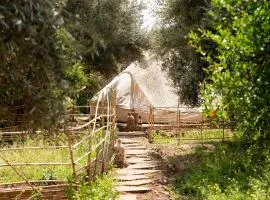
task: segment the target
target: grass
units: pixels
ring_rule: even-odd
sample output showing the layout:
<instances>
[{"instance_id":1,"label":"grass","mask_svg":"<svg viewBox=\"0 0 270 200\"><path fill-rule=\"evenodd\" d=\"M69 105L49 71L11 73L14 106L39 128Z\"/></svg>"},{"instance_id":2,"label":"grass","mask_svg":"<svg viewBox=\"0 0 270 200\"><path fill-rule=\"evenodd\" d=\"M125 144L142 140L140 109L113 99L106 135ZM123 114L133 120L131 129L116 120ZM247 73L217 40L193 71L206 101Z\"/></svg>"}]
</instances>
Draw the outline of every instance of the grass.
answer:
<instances>
[{"instance_id":1,"label":"grass","mask_svg":"<svg viewBox=\"0 0 270 200\"><path fill-rule=\"evenodd\" d=\"M229 132L225 133L232 139L222 141L222 130L207 130L203 132L203 140L198 140L201 136L200 132L192 131L187 132L178 138L173 136L168 136L163 132L157 132L153 134L153 142L157 144L165 144L168 146L174 146L188 143L201 142L204 144L211 144L212 148L206 148L200 144L191 151L183 149L183 154L170 156L170 162L174 162L176 166L180 166L178 171L178 167L171 177L173 177L172 190L176 194L175 199L194 200L261 200L266 200L270 199L270 149L261 151L259 145L254 147L249 147L243 146L239 139L240 135ZM208 139L214 137L221 139L215 140ZM180 137L180 144L178 141Z\"/></svg>"},{"instance_id":2,"label":"grass","mask_svg":"<svg viewBox=\"0 0 270 200\"><path fill-rule=\"evenodd\" d=\"M118 196L118 193L114 188L113 170L108 171L110 172L104 174L96 179L93 183L90 184L86 182L82 182L77 188L78 189L71 188L68 190L67 195L70 200L116 200Z\"/></svg>"},{"instance_id":3,"label":"grass","mask_svg":"<svg viewBox=\"0 0 270 200\"><path fill-rule=\"evenodd\" d=\"M258 163L252 161L254 158L259 156L244 150L238 142L223 142L221 143L216 143L213 153L205 152L200 149L194 153L202 158L202 162L198 165L190 165L188 168L188 173L184 176L177 177L174 184L175 190L180 196L179 199L198 199L221 200L239 200L250 199L266 200L270 199L270 158L269 153L264 162Z\"/></svg>"},{"instance_id":4,"label":"grass","mask_svg":"<svg viewBox=\"0 0 270 200\"><path fill-rule=\"evenodd\" d=\"M11 150L5 151L0 151L0 154L11 163L71 163L69 150L67 148L63 149L24 149L12 151ZM72 174L72 170L71 165L64 165L62 166L56 165L54 166L16 166L17 171L22 175L28 180L64 180ZM65 135L61 134L56 134L45 136L40 134L31 136L24 142L16 142L9 146L14 148L21 147L31 147L35 146L40 147L45 147L67 145L67 139ZM10 183L15 182L24 181L24 179L16 174L14 170L12 170L10 166L5 167L0 167L0 183ZM88 150L88 140L86 140L74 150L74 156L75 160L85 154ZM73 144L87 134L85 131L76 135L79 135L75 137ZM78 167L86 165L87 161L87 156L78 162ZM101 137L101 134L96 134L97 138L93 138L92 145L97 144ZM5 161L0 158L0 164L6 164ZM95 152L90 156L95 157ZM1 146L6 149L8 146Z\"/></svg>"},{"instance_id":5,"label":"grass","mask_svg":"<svg viewBox=\"0 0 270 200\"><path fill-rule=\"evenodd\" d=\"M10 163L37 163L56 162L60 162L69 163L70 161L69 157L69 153L67 149L45 150L29 150L25 149L27 150L13 151L1 152L1 155L5 157ZM65 179L66 176L72 173L70 166L16 166L17 171L22 174L28 180L61 179ZM0 167L0 183L8 183L22 181L24 180L19 176L9 167ZM1 164L5 162L0 159Z\"/></svg>"}]
</instances>

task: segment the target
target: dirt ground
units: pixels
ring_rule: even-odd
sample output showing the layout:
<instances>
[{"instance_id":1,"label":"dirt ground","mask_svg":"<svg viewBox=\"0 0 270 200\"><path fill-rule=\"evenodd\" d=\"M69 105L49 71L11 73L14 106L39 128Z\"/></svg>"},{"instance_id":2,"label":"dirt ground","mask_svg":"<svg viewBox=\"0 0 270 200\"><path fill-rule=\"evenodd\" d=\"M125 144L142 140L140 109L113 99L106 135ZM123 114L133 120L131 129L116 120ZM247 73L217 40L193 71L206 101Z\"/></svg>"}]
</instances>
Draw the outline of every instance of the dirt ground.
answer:
<instances>
[{"instance_id":1,"label":"dirt ground","mask_svg":"<svg viewBox=\"0 0 270 200\"><path fill-rule=\"evenodd\" d=\"M173 190L173 186L172 185L176 177L185 175L188 166L194 164L199 163L202 159L196 154L193 153L198 147L203 148L204 151L210 151L213 149L213 145L207 144L203 145L199 143L195 143L193 144L183 144L180 146L175 146L164 144L151 144L150 149L151 147L151 155L156 161L160 162L160 169L162 170L156 179L156 180L152 185L152 192L142 194L137 196L137 200L172 200L181 199L177 195Z\"/></svg>"}]
</instances>

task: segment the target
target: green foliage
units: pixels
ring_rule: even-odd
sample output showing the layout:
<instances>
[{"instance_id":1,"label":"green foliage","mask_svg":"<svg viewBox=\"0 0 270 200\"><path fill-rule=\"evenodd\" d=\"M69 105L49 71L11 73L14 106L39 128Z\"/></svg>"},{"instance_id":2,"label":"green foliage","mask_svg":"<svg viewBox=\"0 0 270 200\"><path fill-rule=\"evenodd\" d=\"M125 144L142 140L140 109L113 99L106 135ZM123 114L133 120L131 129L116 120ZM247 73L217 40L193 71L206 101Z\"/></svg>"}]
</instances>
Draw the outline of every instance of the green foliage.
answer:
<instances>
[{"instance_id":1,"label":"green foliage","mask_svg":"<svg viewBox=\"0 0 270 200\"><path fill-rule=\"evenodd\" d=\"M56 180L57 178L54 171L51 169L47 169L46 171L45 169L43 176L42 174L41 180Z\"/></svg>"},{"instance_id":2,"label":"green foliage","mask_svg":"<svg viewBox=\"0 0 270 200\"><path fill-rule=\"evenodd\" d=\"M72 93L73 92L78 92L78 90L82 89L83 86L87 85L88 81L87 77L84 71L84 67L78 63L70 67L66 70L66 75L70 82L73 87Z\"/></svg>"},{"instance_id":3,"label":"green foliage","mask_svg":"<svg viewBox=\"0 0 270 200\"><path fill-rule=\"evenodd\" d=\"M270 195L270 190L269 186L270 180L270 158L268 153L267 162L261 162L259 166L254 166L252 162L253 154L244 151L238 143L223 143L217 145L213 153L205 153L202 151L197 151L198 156L204 158L202 164L195 166L193 165L189 167L187 176L177 178L175 184L176 187L181 196L187 196L193 199L232 199L236 200L245 199L269 199Z\"/></svg>"},{"instance_id":4,"label":"green foliage","mask_svg":"<svg viewBox=\"0 0 270 200\"><path fill-rule=\"evenodd\" d=\"M15 148L23 148L20 150L13 150L1 151L1 156L5 157L10 163L36 163L61 162L70 163L70 155L68 149L27 149L27 147L47 147L59 145L67 145L67 139L64 134L54 133L56 134L48 133L44 133L40 134L34 134L26 139L22 145L19 141L8 147ZM60 180L64 180L67 176L72 174L72 170L70 166L16 166L15 168L21 173L29 180ZM9 183L23 181L25 181L20 177L9 167L0 167L0 183ZM0 159L0 164L6 164L4 160ZM80 156L86 152L81 152ZM4 146L5 150L8 146Z\"/></svg>"},{"instance_id":5,"label":"green foliage","mask_svg":"<svg viewBox=\"0 0 270 200\"><path fill-rule=\"evenodd\" d=\"M33 123L39 125L53 122L60 113L62 109L61 105L62 97L58 91L62 88L61 82L64 70L61 60L57 53L55 33L58 27L58 19L54 12L54 3L57 1L47 1L39 0L35 1L29 0L23 1L6 0L1 1L0 10L0 81L1 88L0 95L1 100L0 105L1 112L0 119L11 117L11 120L19 120L10 115L11 109L15 106L19 108L21 114L26 114L28 118L33 120ZM39 120L44 118L47 120ZM58 10L55 7L55 12Z\"/></svg>"},{"instance_id":6,"label":"green foliage","mask_svg":"<svg viewBox=\"0 0 270 200\"><path fill-rule=\"evenodd\" d=\"M203 56L205 60L211 64L207 71L209 75L209 81L203 87L203 94L204 104L208 110L215 109L219 109L229 118L233 118L238 121L239 130L243 132L246 140L246 144L257 142L259 145L258 149L268 149L270 140L269 124L270 118L270 109L269 105L270 99L270 89L269 85L270 71L269 65L270 63L270 26L269 22L270 18L270 8L269 1L265 0L253 1L229 0L213 0L209 13L212 23L212 29L203 29L200 34L194 33L190 33L191 43ZM212 55L211 51L207 51L201 43L202 40L209 40L216 43L216 53Z\"/></svg>"},{"instance_id":7,"label":"green foliage","mask_svg":"<svg viewBox=\"0 0 270 200\"><path fill-rule=\"evenodd\" d=\"M121 0L113 1L99 0L101 1L81 0L27 0L23 1L9 0L3 0L0 4L0 97L0 121L16 121L12 125L18 125L22 121L31 123L26 126L34 128L38 127L47 128L57 123L60 115L64 114L65 110L63 104L67 96L77 99L77 102L86 104L100 85L101 76L109 77L118 72L121 65L125 65L141 56L142 48L147 46L140 28L140 20L139 13L142 6L136 1L127 1Z\"/></svg>"},{"instance_id":8,"label":"green foliage","mask_svg":"<svg viewBox=\"0 0 270 200\"><path fill-rule=\"evenodd\" d=\"M117 193L114 189L114 184L112 174L111 172L108 173L103 175L90 184L88 182L84 182L80 183L78 187L75 190L74 187L70 187L68 191L67 192L68 198L72 200L99 200L104 199L109 200L113 200L117 199ZM69 183L72 185L72 182Z\"/></svg>"},{"instance_id":9,"label":"green foliage","mask_svg":"<svg viewBox=\"0 0 270 200\"><path fill-rule=\"evenodd\" d=\"M154 51L159 55L160 55L163 61L163 66L173 81L173 85L180 99L180 101L188 105L198 105L200 101L198 96L201 82L206 78L203 69L208 63L200 59L200 55L193 49L188 44L187 36L190 31L195 31L199 28L202 28L208 25L208 21L205 17L205 10L209 4L207 0L165 0L161 6L161 10L159 13L161 20L160 28L153 33L154 40L153 45ZM212 44L205 40L205 44L211 48Z\"/></svg>"},{"instance_id":10,"label":"green foliage","mask_svg":"<svg viewBox=\"0 0 270 200\"><path fill-rule=\"evenodd\" d=\"M118 73L120 68L119 64L125 65L130 62L135 60L141 56L142 51L142 47L145 47L145 38L141 32L140 27L141 23L140 16L141 5L136 1L130 1L118 0L112 1L102 0L98 1L80 0L69 0L67 3L67 11L71 13L69 17L71 22L68 26L69 30L80 44L82 48L80 50L83 62L88 67L87 71L98 71L109 77L113 74Z\"/></svg>"}]
</instances>

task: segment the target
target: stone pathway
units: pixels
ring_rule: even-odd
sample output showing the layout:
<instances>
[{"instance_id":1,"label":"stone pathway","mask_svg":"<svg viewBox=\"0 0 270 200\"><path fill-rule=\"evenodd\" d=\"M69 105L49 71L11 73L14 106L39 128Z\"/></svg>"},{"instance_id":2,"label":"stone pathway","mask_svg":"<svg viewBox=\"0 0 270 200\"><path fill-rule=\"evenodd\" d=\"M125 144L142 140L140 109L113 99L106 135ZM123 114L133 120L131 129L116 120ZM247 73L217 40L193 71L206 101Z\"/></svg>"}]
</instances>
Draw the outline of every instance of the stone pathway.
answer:
<instances>
[{"instance_id":1,"label":"stone pathway","mask_svg":"<svg viewBox=\"0 0 270 200\"><path fill-rule=\"evenodd\" d=\"M117 173L116 178L117 183L116 189L120 194L119 200L136 200L138 195L143 194L141 193L151 192L151 185L155 180L155 176L161 171L156 169L159 167L159 162L155 161L148 155L149 153L147 147L148 142L143 132L119 132L118 137L120 139L123 146L125 150L126 161L128 166L122 169L118 169L116 173Z\"/></svg>"}]
</instances>

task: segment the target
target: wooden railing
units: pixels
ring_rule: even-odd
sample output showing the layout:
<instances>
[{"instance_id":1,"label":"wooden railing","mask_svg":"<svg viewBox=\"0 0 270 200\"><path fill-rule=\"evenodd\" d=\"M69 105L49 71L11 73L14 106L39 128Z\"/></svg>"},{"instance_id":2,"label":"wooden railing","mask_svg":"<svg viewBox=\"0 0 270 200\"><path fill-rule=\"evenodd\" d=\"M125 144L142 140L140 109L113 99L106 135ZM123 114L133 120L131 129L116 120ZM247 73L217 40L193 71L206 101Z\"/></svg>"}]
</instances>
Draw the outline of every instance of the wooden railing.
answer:
<instances>
[{"instance_id":1,"label":"wooden railing","mask_svg":"<svg viewBox=\"0 0 270 200\"><path fill-rule=\"evenodd\" d=\"M105 172L113 161L113 150L115 139L116 120L115 119L115 104L116 94L113 92L112 96L100 97L96 107L102 109L102 113L98 115L97 111L94 116L90 112L87 114L77 114L73 112L63 118L67 120L60 126L64 127L54 131L59 135L62 134L66 141L64 145L57 145L27 146L23 144L20 146L4 146L0 151L0 170L7 168L14 171L16 175L20 177L21 180L27 184L33 181L27 179L22 167L61 166L71 168L74 181L79 181L86 178L91 181L101 174ZM52 155L57 152L61 148L69 158L51 162L28 162L20 160L20 162L15 162L5 156L8 152L19 153L26 151L37 151L48 150L52 151ZM0 131L0 137L11 137L11 142L14 136L21 137L21 135L27 135L27 131ZM71 115L73 120L82 116L89 118L88 121L83 120L83 124L76 122L69 121ZM35 132L35 134L42 135L44 131L40 130ZM90 106L82 106L85 108L90 108ZM21 170L17 170L19 166Z\"/></svg>"},{"instance_id":2,"label":"wooden railing","mask_svg":"<svg viewBox=\"0 0 270 200\"><path fill-rule=\"evenodd\" d=\"M228 138L226 135L226 131L234 131L235 122L230 120L226 121L215 118L208 118L204 117L202 113L198 110L192 108L182 107L156 107L150 106L149 111L149 122L148 120L150 137L152 137L151 132L158 130L171 131L175 132L174 136L177 136L179 140L205 140L204 133L208 130L222 130L222 135L218 137L206 138L213 140L217 139L217 140L221 139L224 140ZM187 138L181 137L184 133L184 132L189 131L193 131L195 130L200 133L200 137L194 138Z\"/></svg>"}]
</instances>

